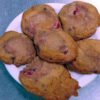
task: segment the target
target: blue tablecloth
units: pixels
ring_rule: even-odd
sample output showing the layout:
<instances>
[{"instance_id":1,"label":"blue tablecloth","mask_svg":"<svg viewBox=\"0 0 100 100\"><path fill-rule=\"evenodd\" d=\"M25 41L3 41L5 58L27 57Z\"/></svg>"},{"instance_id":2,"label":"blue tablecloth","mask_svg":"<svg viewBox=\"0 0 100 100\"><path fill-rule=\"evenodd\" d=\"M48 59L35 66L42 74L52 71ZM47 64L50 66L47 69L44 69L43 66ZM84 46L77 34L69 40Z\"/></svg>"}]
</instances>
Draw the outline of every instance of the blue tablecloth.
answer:
<instances>
[{"instance_id":1,"label":"blue tablecloth","mask_svg":"<svg viewBox=\"0 0 100 100\"><path fill-rule=\"evenodd\" d=\"M49 2L64 3L71 2L68 0L0 0L0 35L2 35L5 30L14 17L15 17L24 10L31 6L35 4L47 3ZM38 97L32 95L27 92L12 78L6 70L2 62L0 62L0 100L43 100ZM98 76L95 80L85 87L79 90L79 96L77 97L73 97L69 99L72 100L100 100L100 77L98 74Z\"/></svg>"}]
</instances>

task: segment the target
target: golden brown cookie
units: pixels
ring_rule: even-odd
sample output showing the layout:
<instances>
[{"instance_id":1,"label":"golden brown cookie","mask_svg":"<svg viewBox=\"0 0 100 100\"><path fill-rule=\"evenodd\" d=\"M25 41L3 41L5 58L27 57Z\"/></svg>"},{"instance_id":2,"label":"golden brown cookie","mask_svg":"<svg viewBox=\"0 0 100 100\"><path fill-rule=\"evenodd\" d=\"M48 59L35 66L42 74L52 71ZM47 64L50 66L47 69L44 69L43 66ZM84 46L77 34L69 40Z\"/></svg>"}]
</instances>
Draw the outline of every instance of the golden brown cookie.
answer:
<instances>
[{"instance_id":1,"label":"golden brown cookie","mask_svg":"<svg viewBox=\"0 0 100 100\"><path fill-rule=\"evenodd\" d=\"M82 40L78 42L78 55L75 61L74 61L69 65L69 69L70 69L77 72L86 74L89 73L100 73L100 40L86 39L88 40Z\"/></svg>"},{"instance_id":2,"label":"golden brown cookie","mask_svg":"<svg viewBox=\"0 0 100 100\"><path fill-rule=\"evenodd\" d=\"M65 63L71 61L76 58L77 52L77 47L76 43L68 34L61 30L46 30L42 31L39 31L39 32L35 34L34 39L34 43L36 47L37 51L37 54L43 59L50 62L63 63Z\"/></svg>"},{"instance_id":3,"label":"golden brown cookie","mask_svg":"<svg viewBox=\"0 0 100 100\"><path fill-rule=\"evenodd\" d=\"M30 8L23 13L22 20L21 24L23 33L27 34L31 39L38 30L47 29L60 29L61 27L59 20L56 13L53 8L48 5L44 4L45 5L36 5Z\"/></svg>"},{"instance_id":4,"label":"golden brown cookie","mask_svg":"<svg viewBox=\"0 0 100 100\"><path fill-rule=\"evenodd\" d=\"M100 25L100 14L99 16L99 27Z\"/></svg>"},{"instance_id":5,"label":"golden brown cookie","mask_svg":"<svg viewBox=\"0 0 100 100\"><path fill-rule=\"evenodd\" d=\"M71 78L71 77L69 73L63 66L64 65L55 64L46 62L46 61L41 60L37 57L31 62L33 63L28 64L26 68L22 71L20 73L19 78L22 84L26 90L32 93L42 97L46 99L47 100L65 100L69 97L73 95L76 96L77 96L78 82Z\"/></svg>"},{"instance_id":6,"label":"golden brown cookie","mask_svg":"<svg viewBox=\"0 0 100 100\"><path fill-rule=\"evenodd\" d=\"M35 55L35 51L32 41L26 36L22 34L16 33L18 32L10 31L9 32L5 32L0 38L0 61L1 59L4 63L11 64L16 64L14 65L18 66L29 63L34 57Z\"/></svg>"},{"instance_id":7,"label":"golden brown cookie","mask_svg":"<svg viewBox=\"0 0 100 100\"><path fill-rule=\"evenodd\" d=\"M87 38L94 34L98 25L99 25L99 14L96 8L97 7L95 7L92 5L91 4L80 1L75 1L69 4L66 4L61 10L59 14L60 19L62 24L62 26L65 32L69 33L75 40L79 40L82 39Z\"/></svg>"}]
</instances>

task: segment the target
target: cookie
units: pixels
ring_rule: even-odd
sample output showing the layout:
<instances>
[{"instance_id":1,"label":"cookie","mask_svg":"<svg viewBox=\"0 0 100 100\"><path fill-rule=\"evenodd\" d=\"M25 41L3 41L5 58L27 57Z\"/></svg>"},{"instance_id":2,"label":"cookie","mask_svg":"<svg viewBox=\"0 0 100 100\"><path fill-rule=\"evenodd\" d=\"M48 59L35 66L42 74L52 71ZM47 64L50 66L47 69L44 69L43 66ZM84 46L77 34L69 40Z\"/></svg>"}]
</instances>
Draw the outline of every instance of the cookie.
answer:
<instances>
[{"instance_id":1,"label":"cookie","mask_svg":"<svg viewBox=\"0 0 100 100\"><path fill-rule=\"evenodd\" d=\"M100 40L86 39L88 40L82 40L78 42L78 56L77 56L75 61L74 61L69 65L69 69L70 69L77 72L85 74L96 73L100 73Z\"/></svg>"},{"instance_id":2,"label":"cookie","mask_svg":"<svg viewBox=\"0 0 100 100\"><path fill-rule=\"evenodd\" d=\"M43 30L45 31L40 31L34 35L34 44L35 44L38 56L43 59L50 62L61 63L63 64L64 63L71 61L76 58L77 54L77 47L76 43L68 34L61 30Z\"/></svg>"},{"instance_id":3,"label":"cookie","mask_svg":"<svg viewBox=\"0 0 100 100\"><path fill-rule=\"evenodd\" d=\"M28 64L26 68L20 72L19 78L22 84L26 90L32 93L42 97L47 100L65 100L69 97L73 95L76 96L77 96L78 82L71 78L71 77L69 73L63 66L63 65L56 64L50 63L47 62L42 60L37 57L29 64Z\"/></svg>"},{"instance_id":4,"label":"cookie","mask_svg":"<svg viewBox=\"0 0 100 100\"><path fill-rule=\"evenodd\" d=\"M48 5L44 4L45 5L36 5L30 8L23 13L22 20L21 24L23 33L27 34L31 39L32 39L34 35L38 30L47 29L60 29L61 27L59 20L56 13L53 8Z\"/></svg>"},{"instance_id":5,"label":"cookie","mask_svg":"<svg viewBox=\"0 0 100 100\"><path fill-rule=\"evenodd\" d=\"M100 14L99 16L99 27L100 25Z\"/></svg>"},{"instance_id":6,"label":"cookie","mask_svg":"<svg viewBox=\"0 0 100 100\"><path fill-rule=\"evenodd\" d=\"M59 14L59 17L61 21L62 25L63 28L65 32L69 33L75 40L78 40L87 38L91 36L95 33L97 26L98 28L99 22L99 14L96 8L97 7L95 7L92 5L91 4L80 1L75 1L71 3L64 6L61 10Z\"/></svg>"},{"instance_id":7,"label":"cookie","mask_svg":"<svg viewBox=\"0 0 100 100\"><path fill-rule=\"evenodd\" d=\"M14 65L18 66L29 63L35 56L35 51L32 41L26 36L22 34L16 33L18 32L10 31L9 32L5 32L0 38L0 61L1 59L4 63L11 64L16 64Z\"/></svg>"}]
</instances>

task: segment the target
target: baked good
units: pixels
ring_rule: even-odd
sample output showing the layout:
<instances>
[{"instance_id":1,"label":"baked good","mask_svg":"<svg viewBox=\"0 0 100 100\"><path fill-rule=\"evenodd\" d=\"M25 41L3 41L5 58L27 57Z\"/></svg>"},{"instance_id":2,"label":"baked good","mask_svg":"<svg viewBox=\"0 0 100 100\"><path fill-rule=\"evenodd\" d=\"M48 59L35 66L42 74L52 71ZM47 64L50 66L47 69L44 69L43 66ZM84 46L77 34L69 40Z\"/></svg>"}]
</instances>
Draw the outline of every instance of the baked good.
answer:
<instances>
[{"instance_id":1,"label":"baked good","mask_svg":"<svg viewBox=\"0 0 100 100\"><path fill-rule=\"evenodd\" d=\"M69 4L66 4L61 10L59 14L59 17L61 21L63 29L64 29L64 31L68 33L76 40L84 39L89 37L95 33L97 26L98 28L99 22L99 18L100 20L99 14L96 8L97 7L95 7L91 4L80 1L75 1Z\"/></svg>"},{"instance_id":2,"label":"baked good","mask_svg":"<svg viewBox=\"0 0 100 100\"><path fill-rule=\"evenodd\" d=\"M100 25L100 13L99 15L99 27Z\"/></svg>"},{"instance_id":3,"label":"baked good","mask_svg":"<svg viewBox=\"0 0 100 100\"><path fill-rule=\"evenodd\" d=\"M1 59L4 63L11 64L16 64L14 65L18 66L29 63L35 56L35 50L32 42L28 37L23 34L19 34L18 32L10 31L6 32L0 37L0 61Z\"/></svg>"},{"instance_id":4,"label":"baked good","mask_svg":"<svg viewBox=\"0 0 100 100\"><path fill-rule=\"evenodd\" d=\"M32 93L42 97L46 99L47 100L65 100L69 97L73 95L77 96L78 82L71 78L71 77L69 73L63 66L64 65L49 63L40 59L37 56L31 63L27 65L25 69L20 72L19 78L22 84L26 90Z\"/></svg>"},{"instance_id":5,"label":"baked good","mask_svg":"<svg viewBox=\"0 0 100 100\"><path fill-rule=\"evenodd\" d=\"M23 13L22 20L21 24L23 33L27 34L32 40L34 35L38 30L47 29L60 29L61 27L59 20L56 13L53 8L48 5L44 4L42 5L36 5L30 8Z\"/></svg>"},{"instance_id":6,"label":"baked good","mask_svg":"<svg viewBox=\"0 0 100 100\"><path fill-rule=\"evenodd\" d=\"M86 39L88 40L82 40L78 42L78 55L74 61L70 64L69 65L69 69L70 69L77 72L85 74L96 73L100 73L100 40Z\"/></svg>"},{"instance_id":7,"label":"baked good","mask_svg":"<svg viewBox=\"0 0 100 100\"><path fill-rule=\"evenodd\" d=\"M37 32L34 36L34 44L35 44L38 56L43 59L50 62L63 63L61 64L71 61L76 58L77 54L77 47L76 42L71 38L72 37L63 31L61 30L45 30Z\"/></svg>"}]
</instances>

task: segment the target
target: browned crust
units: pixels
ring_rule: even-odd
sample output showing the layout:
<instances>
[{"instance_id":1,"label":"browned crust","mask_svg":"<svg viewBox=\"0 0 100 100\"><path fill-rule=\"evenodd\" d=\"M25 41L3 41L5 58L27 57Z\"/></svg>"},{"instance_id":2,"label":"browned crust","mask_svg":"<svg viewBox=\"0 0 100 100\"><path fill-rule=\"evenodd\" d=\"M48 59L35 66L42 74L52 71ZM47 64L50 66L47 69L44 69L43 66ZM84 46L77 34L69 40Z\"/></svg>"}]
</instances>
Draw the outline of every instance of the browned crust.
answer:
<instances>
[{"instance_id":1,"label":"browned crust","mask_svg":"<svg viewBox=\"0 0 100 100\"><path fill-rule=\"evenodd\" d=\"M79 73L86 74L96 73L100 73L100 47L99 49L100 45L100 40L97 40L89 39L87 40L82 40L79 42L78 43L79 46L78 51L78 55L76 59L77 60L74 60L69 66L68 64L69 67L68 68Z\"/></svg>"},{"instance_id":2,"label":"browned crust","mask_svg":"<svg viewBox=\"0 0 100 100\"><path fill-rule=\"evenodd\" d=\"M55 19L59 21L57 15L55 11L51 6L44 4L41 5L37 5L33 6L24 12L22 16L21 26L23 33L24 33L30 37L32 39L33 39L26 30L26 28L29 28L27 22L28 24L30 19L31 21L31 16L38 15L41 13L43 13L43 9L48 9L48 10L47 14L48 12L47 16L48 14L52 16L49 16L53 18L54 16L54 20ZM35 32L36 32L43 29L43 28L47 29L51 28L49 25L49 21L48 19L47 23L48 21L48 24L47 24L40 26L38 25L35 30ZM45 12L45 14L46 14L46 13ZM37 20L37 19L36 18L36 20Z\"/></svg>"},{"instance_id":3,"label":"browned crust","mask_svg":"<svg viewBox=\"0 0 100 100\"><path fill-rule=\"evenodd\" d=\"M97 7L95 7L92 5L91 4L80 1L75 1L71 3L64 6L61 10L58 15L59 15L60 19L61 20L64 31L68 32L75 40L78 40L87 38L91 36L95 33L97 26L98 28L99 22L99 16L98 18L99 14L96 8ZM75 20L77 19L74 20L72 24L73 24L73 31L71 32L69 32L67 28L70 26L68 25L71 24L71 22L69 23L69 21L67 21L67 17L64 17L65 12L66 14L65 9L67 11L71 5L79 5L83 7L83 8L87 10L87 12L92 14L92 17L93 15L95 19L92 20L95 21L91 23L91 21L90 21L86 24L91 24L87 26L82 24L81 26L81 24L78 26L74 24L76 24L81 22L80 18L82 18L81 15L77 17L80 17L78 18L79 20L78 19L76 23ZM84 28L85 26L84 30L82 29L84 25ZM73 17L76 18L76 16ZM71 16L70 19L71 20ZM91 19L87 19L89 20ZM81 29L83 30L80 30Z\"/></svg>"},{"instance_id":4,"label":"browned crust","mask_svg":"<svg viewBox=\"0 0 100 100\"><path fill-rule=\"evenodd\" d=\"M7 44L9 40L14 39L12 40L19 38L21 38L29 42L28 43L30 42L31 47L30 45L31 48L33 45L30 39L26 36L17 32L13 31L7 31L9 32L5 32L0 38L0 61L1 59L4 63L9 64L15 64L17 67L24 64L28 63L34 58L35 54L34 46L32 49L33 51L32 50L33 53L29 56L31 57L27 56L27 58L25 54L24 57L19 56L21 55L18 56L16 55L17 58L15 60L15 56L11 53L8 52L5 47L6 46L6 42ZM15 48L19 48L21 47L17 47ZM27 59L28 58L30 59Z\"/></svg>"},{"instance_id":5,"label":"browned crust","mask_svg":"<svg viewBox=\"0 0 100 100\"><path fill-rule=\"evenodd\" d=\"M43 59L47 61L51 62L55 63L53 62L60 63L65 63L71 61L75 59L77 55L77 45L75 41L70 37L72 36L70 36L66 33L64 31L60 30L57 31L56 29L56 31L54 30L49 31L51 30L45 30L45 32L49 32L48 35L51 31L51 35L53 31L54 34L58 34L66 43L67 48L68 46L68 52L65 56L63 53L60 53L56 51L55 52L53 51L54 52L50 51L48 48L44 47L39 49L41 50L37 50L38 55ZM39 34L38 32L34 38L34 42L37 48L37 45L39 47L36 42L35 39L38 34Z\"/></svg>"},{"instance_id":6,"label":"browned crust","mask_svg":"<svg viewBox=\"0 0 100 100\"><path fill-rule=\"evenodd\" d=\"M77 81L76 81L73 79L71 77L68 71L61 65L54 64L45 62L44 60L42 63L42 66L40 67L44 66L50 70L48 74L45 76L41 76L41 78L39 78L39 81L38 79L38 75L37 78L38 81L33 80L35 79L33 78L28 78L21 72L19 76L19 78L21 82L25 89L33 94L35 94L44 98L47 100L67 100L65 99L73 95L75 96L79 95L77 93L78 85ZM46 91L44 91L44 87L41 87L41 84L43 84L47 86L46 89ZM36 62L32 64L34 65L32 66L30 66L30 67L34 68L35 65L36 68L35 63L37 66ZM28 67L27 65L27 69L29 68L29 65Z\"/></svg>"}]
</instances>

